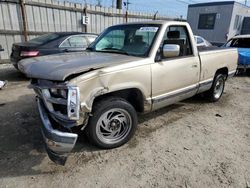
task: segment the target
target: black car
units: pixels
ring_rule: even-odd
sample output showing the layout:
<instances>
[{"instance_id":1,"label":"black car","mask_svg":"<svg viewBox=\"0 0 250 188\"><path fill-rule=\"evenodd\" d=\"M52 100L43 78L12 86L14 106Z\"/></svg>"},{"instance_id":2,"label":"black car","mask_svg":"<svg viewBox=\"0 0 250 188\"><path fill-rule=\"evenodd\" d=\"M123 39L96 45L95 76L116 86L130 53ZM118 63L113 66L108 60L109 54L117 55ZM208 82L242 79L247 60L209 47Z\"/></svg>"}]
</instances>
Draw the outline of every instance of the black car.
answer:
<instances>
[{"instance_id":1,"label":"black car","mask_svg":"<svg viewBox=\"0 0 250 188\"><path fill-rule=\"evenodd\" d=\"M61 32L57 33L51 33L43 35L42 35L27 42L17 43L13 44L12 48L12 52L10 58L12 63L17 70L18 68L18 63L21 59L33 57L53 54L69 52L84 51L87 47L87 46L95 40L97 36L96 34L85 33L75 32Z\"/></svg>"}]
</instances>

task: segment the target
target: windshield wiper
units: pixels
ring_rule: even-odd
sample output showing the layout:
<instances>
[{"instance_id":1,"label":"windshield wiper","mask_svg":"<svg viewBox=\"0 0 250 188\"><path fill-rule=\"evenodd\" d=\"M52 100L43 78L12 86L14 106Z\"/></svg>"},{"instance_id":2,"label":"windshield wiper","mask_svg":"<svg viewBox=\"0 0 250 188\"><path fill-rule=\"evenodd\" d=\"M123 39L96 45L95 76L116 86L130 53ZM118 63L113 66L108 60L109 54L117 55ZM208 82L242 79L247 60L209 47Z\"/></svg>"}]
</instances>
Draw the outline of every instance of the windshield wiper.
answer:
<instances>
[{"instance_id":1,"label":"windshield wiper","mask_svg":"<svg viewBox=\"0 0 250 188\"><path fill-rule=\"evenodd\" d=\"M113 48L102 48L104 49L97 51L99 52L103 52L118 53L127 55L131 55L129 53L121 49Z\"/></svg>"}]
</instances>

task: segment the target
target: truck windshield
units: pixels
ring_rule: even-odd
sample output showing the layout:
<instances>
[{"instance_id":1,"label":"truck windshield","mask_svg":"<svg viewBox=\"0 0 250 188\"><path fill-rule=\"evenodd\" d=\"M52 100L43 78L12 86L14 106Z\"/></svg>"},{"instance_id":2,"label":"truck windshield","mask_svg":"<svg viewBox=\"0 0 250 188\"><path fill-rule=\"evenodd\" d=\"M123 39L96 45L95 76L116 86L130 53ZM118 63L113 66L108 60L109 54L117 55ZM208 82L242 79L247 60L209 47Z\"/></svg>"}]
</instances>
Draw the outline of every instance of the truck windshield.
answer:
<instances>
[{"instance_id":1,"label":"truck windshield","mask_svg":"<svg viewBox=\"0 0 250 188\"><path fill-rule=\"evenodd\" d=\"M123 25L113 26L104 31L104 33L98 38L96 42L92 43L88 49L93 51L102 52L118 53L122 54L138 56L147 56L149 52L157 34L159 30L160 26L159 24L131 24L127 25Z\"/></svg>"}]
</instances>

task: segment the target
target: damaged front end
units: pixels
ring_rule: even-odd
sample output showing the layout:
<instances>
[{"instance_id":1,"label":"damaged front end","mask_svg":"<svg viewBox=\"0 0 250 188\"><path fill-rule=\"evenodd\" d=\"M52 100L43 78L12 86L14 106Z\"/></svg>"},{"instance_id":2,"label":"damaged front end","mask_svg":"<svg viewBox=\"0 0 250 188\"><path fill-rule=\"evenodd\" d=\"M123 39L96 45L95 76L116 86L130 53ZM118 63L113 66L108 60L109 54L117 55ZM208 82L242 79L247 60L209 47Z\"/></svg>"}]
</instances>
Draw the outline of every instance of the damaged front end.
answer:
<instances>
[{"instance_id":1,"label":"damaged front end","mask_svg":"<svg viewBox=\"0 0 250 188\"><path fill-rule=\"evenodd\" d=\"M79 88L75 86L70 86L64 83L54 83L50 81L44 80L37 80L33 79L31 83L30 87L33 88L37 95L37 102L41 120L42 120L42 132L44 139L45 145L49 158L53 161L58 164L64 165L66 161L68 153L74 148L78 135L72 131L72 128L79 126L84 124L84 119L80 112L80 95Z\"/></svg>"}]
</instances>

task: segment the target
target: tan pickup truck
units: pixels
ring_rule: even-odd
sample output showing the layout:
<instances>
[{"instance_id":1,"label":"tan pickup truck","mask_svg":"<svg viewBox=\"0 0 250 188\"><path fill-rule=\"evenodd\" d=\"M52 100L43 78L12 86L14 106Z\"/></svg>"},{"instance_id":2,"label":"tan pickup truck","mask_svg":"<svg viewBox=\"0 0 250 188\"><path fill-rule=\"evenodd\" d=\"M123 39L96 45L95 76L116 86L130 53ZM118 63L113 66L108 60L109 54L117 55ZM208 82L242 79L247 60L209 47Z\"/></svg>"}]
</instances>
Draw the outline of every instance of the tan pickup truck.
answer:
<instances>
[{"instance_id":1,"label":"tan pickup truck","mask_svg":"<svg viewBox=\"0 0 250 188\"><path fill-rule=\"evenodd\" d=\"M234 75L237 67L238 56L236 49L225 49L215 48L198 52L192 31L187 23L167 21L152 21L117 25L107 28L85 52L69 53L40 57L24 60L19 65L20 70L32 79L30 87L37 93L37 103L43 125L42 130L48 155L55 162L61 164L65 163L67 155L75 145L80 130L85 130L90 141L98 147L107 149L118 147L128 142L135 132L137 125L137 113L147 113L193 96L202 92L212 102L218 101L223 93L226 79Z\"/></svg>"}]
</instances>

